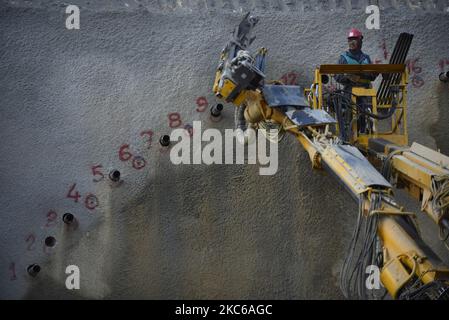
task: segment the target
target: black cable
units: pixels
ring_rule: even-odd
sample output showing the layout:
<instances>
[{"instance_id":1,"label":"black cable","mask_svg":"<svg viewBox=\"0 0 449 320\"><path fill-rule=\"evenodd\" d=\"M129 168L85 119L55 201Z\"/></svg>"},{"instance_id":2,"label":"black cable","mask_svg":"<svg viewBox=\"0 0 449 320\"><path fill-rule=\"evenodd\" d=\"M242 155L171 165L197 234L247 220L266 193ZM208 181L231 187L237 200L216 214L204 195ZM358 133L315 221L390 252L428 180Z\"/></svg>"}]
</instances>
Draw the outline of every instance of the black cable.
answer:
<instances>
[{"instance_id":1,"label":"black cable","mask_svg":"<svg viewBox=\"0 0 449 320\"><path fill-rule=\"evenodd\" d=\"M336 95L337 95L344 99L346 101L347 105L351 107L351 109L353 104L357 108L352 110L358 111L361 113L377 120L384 120L389 118L393 115L396 110L397 106L397 103L395 99L392 102L392 107L390 108L388 113L384 115L377 115L373 113L366 110L360 105L356 103L353 103L352 100L340 92L344 92L352 95L356 97L361 97L351 92L346 90L340 89L331 94Z\"/></svg>"},{"instance_id":2,"label":"black cable","mask_svg":"<svg viewBox=\"0 0 449 320\"><path fill-rule=\"evenodd\" d=\"M351 128L347 129L347 122L345 118L349 116L347 114L348 110L342 110L343 105L341 101L341 97L337 95L331 95L333 94L329 95L329 99L336 115L339 128L339 135L340 139L344 142L349 142L349 140L351 132Z\"/></svg>"},{"instance_id":3,"label":"black cable","mask_svg":"<svg viewBox=\"0 0 449 320\"><path fill-rule=\"evenodd\" d=\"M370 265L376 265L380 254L378 244L379 239L377 235L377 230L379 219L378 214L370 215L367 217L363 217L364 197L362 194L359 201L359 212L357 222L353 232L348 252L343 263L340 278L340 286L345 296L352 299L354 298L365 299L369 297L376 298L374 290L368 295L365 281L366 271L366 267ZM369 212L378 209L381 204L381 194L373 194L371 199Z\"/></svg>"}]
</instances>

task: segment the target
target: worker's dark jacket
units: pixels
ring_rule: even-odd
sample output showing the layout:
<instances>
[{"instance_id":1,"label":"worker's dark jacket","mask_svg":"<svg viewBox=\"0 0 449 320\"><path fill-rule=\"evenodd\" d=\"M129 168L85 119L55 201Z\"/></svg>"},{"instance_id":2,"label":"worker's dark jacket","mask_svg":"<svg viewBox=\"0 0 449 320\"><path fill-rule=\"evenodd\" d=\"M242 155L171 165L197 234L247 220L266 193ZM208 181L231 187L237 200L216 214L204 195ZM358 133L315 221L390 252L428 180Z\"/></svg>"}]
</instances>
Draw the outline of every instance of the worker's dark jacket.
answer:
<instances>
[{"instance_id":1,"label":"worker's dark jacket","mask_svg":"<svg viewBox=\"0 0 449 320\"><path fill-rule=\"evenodd\" d=\"M342 74L335 75L336 81L344 85L345 89L349 89L354 86L359 86L367 88L371 87L370 86L370 82L376 80L377 74L365 73L367 74L359 74L361 78L360 82L355 83L350 80L346 75ZM341 55L339 59L338 64L372 64L370 57L366 54L360 50L355 52L347 51Z\"/></svg>"}]
</instances>

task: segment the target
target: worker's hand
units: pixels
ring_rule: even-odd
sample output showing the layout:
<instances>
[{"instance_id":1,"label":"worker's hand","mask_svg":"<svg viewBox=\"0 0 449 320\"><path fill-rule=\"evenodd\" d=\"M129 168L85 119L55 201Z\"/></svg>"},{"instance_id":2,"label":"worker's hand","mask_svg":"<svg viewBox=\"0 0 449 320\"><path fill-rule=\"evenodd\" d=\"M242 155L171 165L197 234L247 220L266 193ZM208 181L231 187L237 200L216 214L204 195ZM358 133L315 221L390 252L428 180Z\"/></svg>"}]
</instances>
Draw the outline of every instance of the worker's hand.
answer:
<instances>
[{"instance_id":1,"label":"worker's hand","mask_svg":"<svg viewBox=\"0 0 449 320\"><path fill-rule=\"evenodd\" d=\"M359 82L361 78L359 75L352 74L348 74L347 77L349 80L355 83Z\"/></svg>"}]
</instances>

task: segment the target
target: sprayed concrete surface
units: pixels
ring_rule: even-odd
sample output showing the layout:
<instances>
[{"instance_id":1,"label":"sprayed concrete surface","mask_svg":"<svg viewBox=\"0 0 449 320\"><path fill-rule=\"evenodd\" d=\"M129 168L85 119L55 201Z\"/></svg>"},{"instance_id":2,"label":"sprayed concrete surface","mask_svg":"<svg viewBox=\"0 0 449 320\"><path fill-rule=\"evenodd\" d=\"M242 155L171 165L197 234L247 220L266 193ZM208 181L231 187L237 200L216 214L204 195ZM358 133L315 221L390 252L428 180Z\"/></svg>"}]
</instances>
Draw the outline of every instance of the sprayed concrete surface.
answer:
<instances>
[{"instance_id":1,"label":"sprayed concrete surface","mask_svg":"<svg viewBox=\"0 0 449 320\"><path fill-rule=\"evenodd\" d=\"M263 46L269 48L267 69L268 79L278 79L289 71L298 74L298 84L309 86L315 65L336 62L340 53L346 48L345 33L352 25L365 31L364 51L383 62L382 39L390 53L400 31L416 34L408 57L417 59L423 84L419 87L409 86L409 141L416 141L449 154L448 127L449 87L438 80L440 59L449 59L449 18L447 1L421 2L381 1L381 30L365 30L365 1L320 1L318 8L305 1L259 2L267 5L261 7L250 1L111 1L107 2L72 1L81 7L81 30L66 30L65 25L65 3L58 1L5 1L0 4L0 126L1 130L0 157L0 298L45 298L244 299L249 298L300 299L343 299L338 286L338 275L357 213L357 206L331 176L312 171L308 156L291 136L279 145L279 172L273 176L260 176L256 165L173 165L157 143L158 136L170 133L168 113L179 112L184 124L200 119L204 128L233 128L233 107L226 106L222 120L214 123L206 112L197 112L197 98L203 96L212 104L218 102L210 92L220 51L245 10L252 9L262 18L254 31L257 36L252 48ZM105 175L111 167L122 171L123 183L117 187L105 179L95 183L91 168L97 164ZM436 227L422 218L424 237L448 264L449 255L435 237ZM65 288L65 266L75 264L81 270L81 289L70 291ZM147 166L139 170L134 169L131 161L119 161L118 152L122 144L130 144L129 152L144 158ZM79 225L76 231L63 224L61 217L66 211L75 214ZM33 263L41 264L42 270L35 279L26 274L26 267ZM89 211L84 203L88 193L95 194L100 205ZM81 197L77 202L66 196L74 182ZM46 236L54 236L57 242L55 248L45 249L43 245ZM150 129L155 133L151 149L141 132ZM400 202L410 204L410 198L400 196ZM54 222L48 212L52 210L58 215Z\"/></svg>"}]
</instances>

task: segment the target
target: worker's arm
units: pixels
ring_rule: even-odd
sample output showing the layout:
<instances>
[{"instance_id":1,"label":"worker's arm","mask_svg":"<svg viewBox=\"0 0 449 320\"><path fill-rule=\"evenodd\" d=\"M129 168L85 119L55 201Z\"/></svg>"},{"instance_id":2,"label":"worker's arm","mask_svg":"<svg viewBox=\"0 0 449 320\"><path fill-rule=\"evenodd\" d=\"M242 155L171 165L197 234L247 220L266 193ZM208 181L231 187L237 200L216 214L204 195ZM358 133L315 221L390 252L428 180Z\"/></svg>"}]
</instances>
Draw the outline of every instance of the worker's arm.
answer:
<instances>
[{"instance_id":1,"label":"worker's arm","mask_svg":"<svg viewBox=\"0 0 449 320\"><path fill-rule=\"evenodd\" d=\"M348 76L347 74L336 74L334 77L337 82L343 85L353 85L354 83ZM341 55L338 61L338 64L347 64L347 62L345 58Z\"/></svg>"},{"instance_id":2,"label":"worker's arm","mask_svg":"<svg viewBox=\"0 0 449 320\"><path fill-rule=\"evenodd\" d=\"M341 84L344 85L349 85L353 86L357 84L358 84L359 80L361 79L373 81L377 78L378 74L376 73L364 73L360 74L338 74L334 76L335 80ZM347 64L347 62L345 58L341 55L338 61L338 64ZM368 60L368 63L371 64L371 60L369 56L367 56Z\"/></svg>"}]
</instances>

